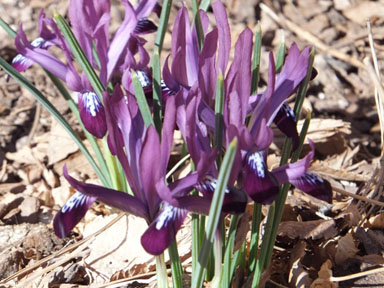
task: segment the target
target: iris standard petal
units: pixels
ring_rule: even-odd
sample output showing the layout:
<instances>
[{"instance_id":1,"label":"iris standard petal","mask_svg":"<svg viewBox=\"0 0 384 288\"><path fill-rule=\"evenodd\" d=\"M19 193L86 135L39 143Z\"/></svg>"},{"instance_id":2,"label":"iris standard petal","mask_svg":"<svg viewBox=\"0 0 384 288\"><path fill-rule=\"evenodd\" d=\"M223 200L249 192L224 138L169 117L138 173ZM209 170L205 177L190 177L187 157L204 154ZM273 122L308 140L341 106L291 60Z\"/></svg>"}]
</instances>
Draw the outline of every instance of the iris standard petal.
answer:
<instances>
[{"instance_id":1,"label":"iris standard petal","mask_svg":"<svg viewBox=\"0 0 384 288\"><path fill-rule=\"evenodd\" d=\"M308 172L296 179L290 181L292 185L306 193L314 197L332 204L332 187L328 181L311 172Z\"/></svg>"},{"instance_id":2,"label":"iris standard petal","mask_svg":"<svg viewBox=\"0 0 384 288\"><path fill-rule=\"evenodd\" d=\"M84 216L93 203L98 199L95 197L88 196L78 192L76 192L65 204L55 216L53 224L55 233L58 237L63 238L67 236L68 234Z\"/></svg>"},{"instance_id":3,"label":"iris standard petal","mask_svg":"<svg viewBox=\"0 0 384 288\"><path fill-rule=\"evenodd\" d=\"M216 21L218 30L219 42L219 48L217 64L217 68L224 74L225 74L228 63L230 53L231 45L231 39L230 30L229 26L228 19L224 5L221 1L217 1L211 5L212 7Z\"/></svg>"},{"instance_id":4,"label":"iris standard petal","mask_svg":"<svg viewBox=\"0 0 384 288\"><path fill-rule=\"evenodd\" d=\"M87 130L89 132L93 135L98 138L102 138L106 135L107 128L104 108L98 96L93 92L89 91L87 92L77 94L79 95L78 102L80 117L84 126Z\"/></svg>"}]
</instances>

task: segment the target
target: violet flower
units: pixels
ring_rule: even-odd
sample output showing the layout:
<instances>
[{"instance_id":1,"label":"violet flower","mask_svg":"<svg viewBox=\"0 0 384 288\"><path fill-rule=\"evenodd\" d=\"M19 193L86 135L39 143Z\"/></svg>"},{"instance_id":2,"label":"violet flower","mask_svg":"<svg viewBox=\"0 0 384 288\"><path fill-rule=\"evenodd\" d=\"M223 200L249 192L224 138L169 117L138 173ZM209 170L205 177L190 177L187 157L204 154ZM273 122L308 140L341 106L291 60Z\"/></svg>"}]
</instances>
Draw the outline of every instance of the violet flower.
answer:
<instances>
[{"instance_id":1,"label":"violet flower","mask_svg":"<svg viewBox=\"0 0 384 288\"><path fill-rule=\"evenodd\" d=\"M273 133L269 126L274 122L281 131L292 139L294 150L299 143L295 116L290 108L284 102L296 89L307 73L309 54L309 46L301 52L294 43L290 48L281 73L276 74L273 57L270 53L269 78L268 87L264 93L256 95L251 95L252 32L247 28L241 33L235 45L234 59L227 72L230 49L230 34L228 21L224 6L219 0L212 4L217 27L208 33L206 15L202 13L202 20L205 36L203 51L199 52L196 32L189 29L190 25L186 9L182 7L177 16L172 36L172 65L169 71L167 59L163 72L163 78L168 87L176 92L181 91L186 108L192 102L191 97L198 97L196 101L198 114L194 119L203 133L213 133L215 125L214 105L217 75L221 72L225 77L224 130L225 140L224 145L228 145L235 136L239 138L239 148L234 162L229 183L238 183L254 201L264 204L271 203L277 196L279 184L289 181L304 191L328 201L331 196L330 185L314 185L327 182L313 181L304 185L305 181L310 178L306 173L313 155L313 151L301 160L293 164L287 164L271 172L267 168L265 162L267 150L273 139ZM198 155L198 151L207 151L208 136L199 137L197 133L198 147L192 153ZM189 135L180 128L187 142L193 142L194 135ZM247 116L251 116L248 125L245 125Z\"/></svg>"},{"instance_id":2,"label":"violet flower","mask_svg":"<svg viewBox=\"0 0 384 288\"><path fill-rule=\"evenodd\" d=\"M92 184L83 183L71 177L65 167L64 175L74 189L78 191L57 214L54 220L55 234L63 238L81 219L94 201L100 201L106 204L128 212L145 219L149 226L146 232L142 235L141 242L147 252L154 255L159 255L170 245L189 211L201 213L208 213L210 204L209 200L202 197L189 195L194 186L203 178L209 165L205 164L191 174L168 185L165 184L165 176L173 141L173 134L176 117L176 107L174 98L170 97L166 103L163 128L161 139L153 126L146 128L135 99L130 93L125 97L118 85L112 95L104 95L108 131L111 136L111 144L124 170L129 185L134 195L128 194L115 190Z\"/></svg>"},{"instance_id":3,"label":"violet flower","mask_svg":"<svg viewBox=\"0 0 384 288\"><path fill-rule=\"evenodd\" d=\"M137 35L153 32L156 28L154 24L146 18L154 8L158 9L157 2L153 0L142 0L135 10L127 0L122 1L125 8L125 18L110 44L109 37L110 1L80 0L71 0L69 8L69 17L75 34L85 54L95 70L101 71L99 75L102 84L106 87L112 76L120 74L120 79L123 70L129 68L139 69L147 66L150 57L143 47L146 41ZM103 138L106 133L106 124L104 107L84 75L79 76L72 64L73 55L52 18L46 18L42 11L39 19L40 37L29 44L21 25L15 41L16 46L19 53L13 61L13 66L19 71L23 71L36 62L67 84L71 90L78 92L78 101L80 116L85 127L90 133L99 138ZM54 57L47 49L55 44L67 55L67 65ZM140 60L136 61L135 56L139 52Z\"/></svg>"}]
</instances>

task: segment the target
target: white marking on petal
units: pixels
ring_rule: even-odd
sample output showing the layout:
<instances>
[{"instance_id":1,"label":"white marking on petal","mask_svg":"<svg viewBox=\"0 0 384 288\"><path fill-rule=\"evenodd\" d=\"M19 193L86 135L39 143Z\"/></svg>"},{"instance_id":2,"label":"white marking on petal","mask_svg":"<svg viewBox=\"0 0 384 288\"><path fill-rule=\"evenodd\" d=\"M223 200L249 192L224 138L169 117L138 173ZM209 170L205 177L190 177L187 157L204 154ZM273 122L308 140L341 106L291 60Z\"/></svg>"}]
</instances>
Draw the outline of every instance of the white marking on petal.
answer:
<instances>
[{"instance_id":1,"label":"white marking on petal","mask_svg":"<svg viewBox=\"0 0 384 288\"><path fill-rule=\"evenodd\" d=\"M87 196L78 192L77 192L68 200L62 208L61 211L63 213L67 213L65 212L70 211L74 208L76 208L83 205L86 200Z\"/></svg>"},{"instance_id":2,"label":"white marking on petal","mask_svg":"<svg viewBox=\"0 0 384 288\"><path fill-rule=\"evenodd\" d=\"M303 175L304 180L308 182L313 185L316 185L317 182L323 183L325 181L322 178L313 173L309 172Z\"/></svg>"},{"instance_id":3,"label":"white marking on petal","mask_svg":"<svg viewBox=\"0 0 384 288\"><path fill-rule=\"evenodd\" d=\"M248 165L250 165L251 169L256 172L259 177L264 178L265 176L266 165L265 164L263 152L255 152L248 156Z\"/></svg>"},{"instance_id":4,"label":"white marking on petal","mask_svg":"<svg viewBox=\"0 0 384 288\"><path fill-rule=\"evenodd\" d=\"M18 54L13 58L12 63L12 64L19 63L24 64L26 62L27 58L20 54Z\"/></svg>"},{"instance_id":5,"label":"white marking on petal","mask_svg":"<svg viewBox=\"0 0 384 288\"><path fill-rule=\"evenodd\" d=\"M92 115L90 116L96 117L97 112L99 112L101 104L99 99L95 92L90 92L90 91L82 94L84 105L88 113Z\"/></svg>"},{"instance_id":6,"label":"white marking on petal","mask_svg":"<svg viewBox=\"0 0 384 288\"><path fill-rule=\"evenodd\" d=\"M206 176L206 178L198 184L196 188L200 190L208 191L213 194L216 189L217 183L217 179L214 178L209 176ZM225 191L226 195L230 193L230 189L226 185Z\"/></svg>"},{"instance_id":7,"label":"white marking on petal","mask_svg":"<svg viewBox=\"0 0 384 288\"><path fill-rule=\"evenodd\" d=\"M40 47L46 42L43 38L39 37L37 38L31 42L31 44L32 46L38 48L36 47Z\"/></svg>"},{"instance_id":8,"label":"white marking on petal","mask_svg":"<svg viewBox=\"0 0 384 288\"><path fill-rule=\"evenodd\" d=\"M168 204L164 204L163 209L160 213L160 214L155 221L156 221L156 227L155 225L156 230L160 230L168 225L170 221L174 220L180 216L183 212L184 210L170 205Z\"/></svg>"},{"instance_id":9,"label":"white marking on petal","mask_svg":"<svg viewBox=\"0 0 384 288\"><path fill-rule=\"evenodd\" d=\"M151 81L149 77L146 72L142 71L143 70L138 70L136 73L140 83L143 88L147 87L152 85Z\"/></svg>"},{"instance_id":10,"label":"white marking on petal","mask_svg":"<svg viewBox=\"0 0 384 288\"><path fill-rule=\"evenodd\" d=\"M284 112L286 115L286 117L291 118L295 120L295 116L293 111L288 104L284 103L283 102L282 108Z\"/></svg>"}]
</instances>

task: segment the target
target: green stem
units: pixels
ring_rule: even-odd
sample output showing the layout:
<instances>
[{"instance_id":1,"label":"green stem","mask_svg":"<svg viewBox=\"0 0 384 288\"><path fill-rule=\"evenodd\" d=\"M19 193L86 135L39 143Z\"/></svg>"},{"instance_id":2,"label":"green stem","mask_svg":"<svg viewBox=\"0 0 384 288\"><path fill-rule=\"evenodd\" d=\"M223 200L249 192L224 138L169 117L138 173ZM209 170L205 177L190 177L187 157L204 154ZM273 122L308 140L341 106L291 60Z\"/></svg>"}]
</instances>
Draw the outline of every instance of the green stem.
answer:
<instances>
[{"instance_id":1,"label":"green stem","mask_svg":"<svg viewBox=\"0 0 384 288\"><path fill-rule=\"evenodd\" d=\"M222 275L223 270L222 259L222 244L221 229L217 229L216 234L215 232L214 251L214 276L211 283L211 287L219 287Z\"/></svg>"},{"instance_id":2,"label":"green stem","mask_svg":"<svg viewBox=\"0 0 384 288\"><path fill-rule=\"evenodd\" d=\"M171 263L172 276L173 284L173 288L182 288L182 278L183 272L178 251L177 246L176 240L175 239L169 247L168 250Z\"/></svg>"},{"instance_id":3,"label":"green stem","mask_svg":"<svg viewBox=\"0 0 384 288\"><path fill-rule=\"evenodd\" d=\"M261 214L262 205L257 203L254 203L252 219L251 236L250 244L249 261L249 271L252 272L256 269L255 268L257 257L258 247L260 235L260 228L261 220L262 212Z\"/></svg>"},{"instance_id":4,"label":"green stem","mask_svg":"<svg viewBox=\"0 0 384 288\"><path fill-rule=\"evenodd\" d=\"M232 259L235 240L237 226L238 224L239 216L234 214L231 218L230 225L228 232L228 238L225 249L224 258L224 264L223 271L221 279L221 286L219 287L230 287L232 277L233 273L232 275L233 262L237 262L237 259Z\"/></svg>"},{"instance_id":5,"label":"green stem","mask_svg":"<svg viewBox=\"0 0 384 288\"><path fill-rule=\"evenodd\" d=\"M156 265L157 283L157 287L160 288L169 288L168 277L166 266L164 259L164 254L160 254L162 255L156 256Z\"/></svg>"},{"instance_id":6,"label":"green stem","mask_svg":"<svg viewBox=\"0 0 384 288\"><path fill-rule=\"evenodd\" d=\"M126 179L125 178L123 173L122 176L119 172L117 163L116 158L116 157L112 155L110 151L107 143L106 138L102 140L102 144L107 165L110 177L112 182L113 188L120 191L124 191L124 186L122 178Z\"/></svg>"},{"instance_id":7,"label":"green stem","mask_svg":"<svg viewBox=\"0 0 384 288\"><path fill-rule=\"evenodd\" d=\"M192 274L193 276L196 272L200 247L200 239L199 234L200 236L199 219L199 215L197 214L192 214L192 228L191 226L192 232Z\"/></svg>"},{"instance_id":8,"label":"green stem","mask_svg":"<svg viewBox=\"0 0 384 288\"><path fill-rule=\"evenodd\" d=\"M255 271L251 287L259 287L261 276L264 266L265 260L267 256L268 248L268 246L271 240L271 235L273 220L275 212L275 202L270 205L267 222L265 229L265 232L263 237L261 246L259 258L257 260L256 264Z\"/></svg>"}]
</instances>

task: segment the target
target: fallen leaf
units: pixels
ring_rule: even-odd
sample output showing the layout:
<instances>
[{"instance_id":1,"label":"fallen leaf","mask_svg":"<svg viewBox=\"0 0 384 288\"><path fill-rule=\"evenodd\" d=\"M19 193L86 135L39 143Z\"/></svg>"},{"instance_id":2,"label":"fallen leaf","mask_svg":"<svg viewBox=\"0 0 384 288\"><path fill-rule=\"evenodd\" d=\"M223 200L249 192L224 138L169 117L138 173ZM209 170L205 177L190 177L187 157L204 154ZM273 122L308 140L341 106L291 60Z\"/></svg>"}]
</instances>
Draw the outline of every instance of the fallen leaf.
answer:
<instances>
[{"instance_id":1,"label":"fallen leaf","mask_svg":"<svg viewBox=\"0 0 384 288\"><path fill-rule=\"evenodd\" d=\"M354 257L359 250L356 246L355 241L351 233L349 233L339 239L338 241L337 248L335 256L335 261L337 265L342 265L347 259L352 258Z\"/></svg>"},{"instance_id":2,"label":"fallen leaf","mask_svg":"<svg viewBox=\"0 0 384 288\"><path fill-rule=\"evenodd\" d=\"M241 246L246 238L248 232L250 228L249 222L250 218L250 216L246 211L240 218L240 219L237 226L235 238L234 247L234 251L237 251Z\"/></svg>"},{"instance_id":3,"label":"fallen leaf","mask_svg":"<svg viewBox=\"0 0 384 288\"><path fill-rule=\"evenodd\" d=\"M374 17L383 18L384 18L384 6L382 2L378 1L357 1L356 4L347 9L344 10L343 13L345 17L354 22L364 25L366 21L366 19Z\"/></svg>"},{"instance_id":4,"label":"fallen leaf","mask_svg":"<svg viewBox=\"0 0 384 288\"><path fill-rule=\"evenodd\" d=\"M325 239L329 239L337 235L338 232L335 226L335 220L325 220L322 219L318 220L301 222L291 221L287 221L280 223L278 233L279 236L286 236L292 239L298 238L301 239L307 239L311 238L314 240L323 238Z\"/></svg>"},{"instance_id":5,"label":"fallen leaf","mask_svg":"<svg viewBox=\"0 0 384 288\"><path fill-rule=\"evenodd\" d=\"M384 228L384 213L380 213L380 214L370 217L368 221L365 226L365 227L370 228Z\"/></svg>"},{"instance_id":6,"label":"fallen leaf","mask_svg":"<svg viewBox=\"0 0 384 288\"><path fill-rule=\"evenodd\" d=\"M291 287L304 288L308 287L311 285L312 281L307 270L304 267L300 261L300 259L297 259L293 264L290 270L289 275L288 281L291 286Z\"/></svg>"},{"instance_id":7,"label":"fallen leaf","mask_svg":"<svg viewBox=\"0 0 384 288\"><path fill-rule=\"evenodd\" d=\"M78 147L73 140L63 128L55 121L53 121L50 133L49 134L49 139L48 143L49 147L47 154L49 161L48 165L51 165L62 160L67 158L71 154L78 151Z\"/></svg>"},{"instance_id":8,"label":"fallen leaf","mask_svg":"<svg viewBox=\"0 0 384 288\"><path fill-rule=\"evenodd\" d=\"M318 273L318 278L314 280L310 287L311 288L335 288L339 287L337 282L332 282L331 278L332 276L332 272L331 267L332 269L332 264L330 260L329 259L325 261L321 267L319 272Z\"/></svg>"}]
</instances>

